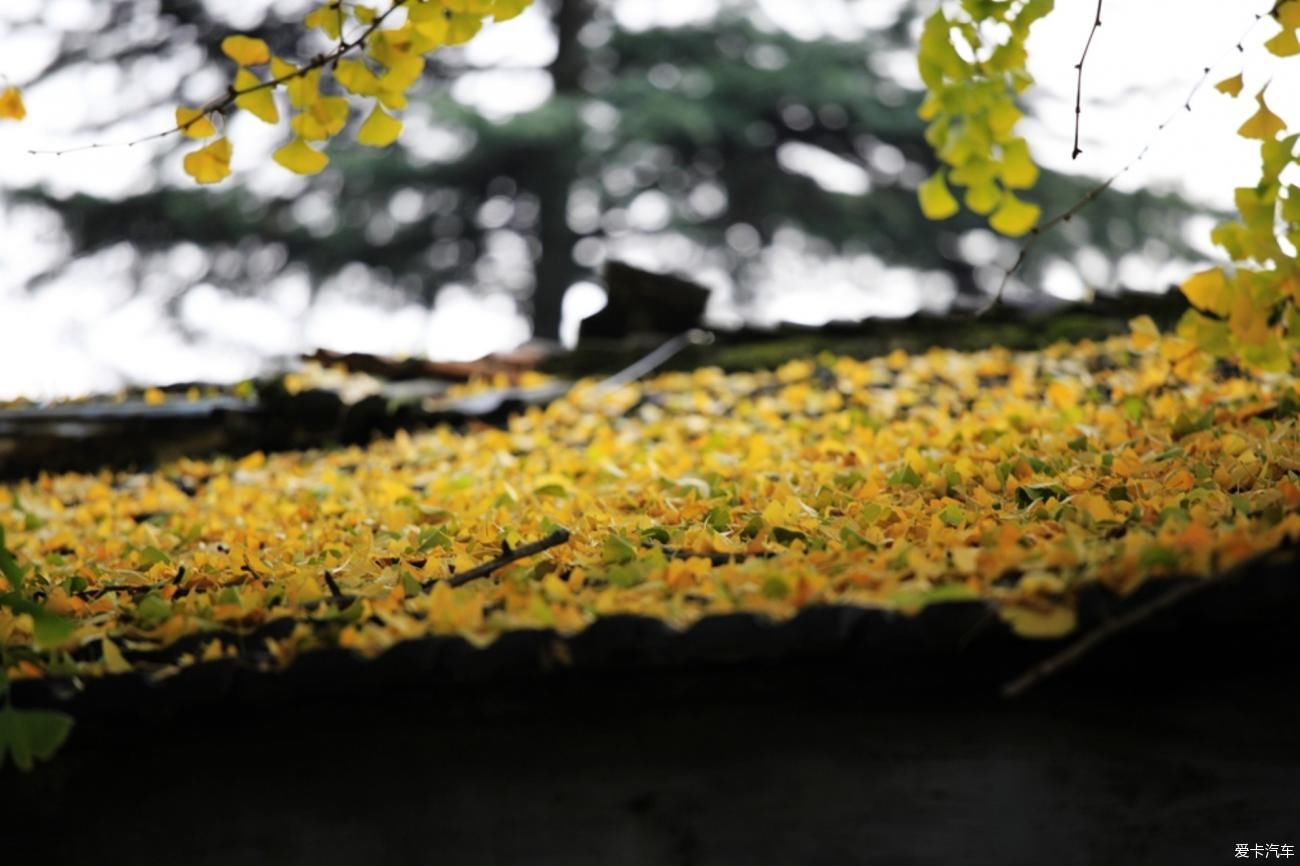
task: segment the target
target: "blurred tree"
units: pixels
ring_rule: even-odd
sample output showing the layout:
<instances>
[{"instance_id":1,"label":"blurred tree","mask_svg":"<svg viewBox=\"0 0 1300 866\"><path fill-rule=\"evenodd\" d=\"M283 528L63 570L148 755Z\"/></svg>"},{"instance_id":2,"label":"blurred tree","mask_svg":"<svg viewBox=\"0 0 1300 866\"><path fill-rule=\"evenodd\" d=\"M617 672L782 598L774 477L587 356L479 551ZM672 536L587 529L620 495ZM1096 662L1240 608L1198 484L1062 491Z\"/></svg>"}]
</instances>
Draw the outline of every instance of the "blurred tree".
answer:
<instances>
[{"instance_id":1,"label":"blurred tree","mask_svg":"<svg viewBox=\"0 0 1300 866\"><path fill-rule=\"evenodd\" d=\"M889 263L950 273L960 294L978 295L992 237L976 218L960 218L938 226L923 219L913 189L935 166L916 111L921 96L893 81L875 59L911 49L906 20L860 40L800 40L734 9L704 26L630 31L596 0L549 0L555 51L549 65L530 73L549 76L550 97L531 110L498 120L454 100L440 84L478 71L466 65L464 52L439 53L424 96L439 150L410 129L395 151L375 152L335 143L333 168L292 195L264 196L247 186L212 191L163 185L121 200L57 196L39 187L9 192L13 200L46 204L63 218L74 256L129 242L146 257L191 242L209 253L209 267L199 280L247 292L282 268L305 265L316 283L357 263L432 304L440 288L454 282L510 292L529 307L537 337L558 337L564 293L603 259L655 239L678 238L665 268L728 274L742 291L759 277L760 252L792 228L820 255L869 253ZM45 77L82 63L112 63L135 75L142 64L164 60L192 70L221 62L218 46L233 24L195 0L105 0L93 32L65 32ZM1046 263L1091 247L1112 259L1139 243L1164 245L1172 254L1187 253L1181 227L1193 210L1172 196L1110 192L1063 233L1045 238L1022 277L1033 286ZM274 8L252 29L278 52L299 55L301 7ZM1090 184L1047 172L1032 195L1049 209L1080 197ZM983 234L983 253L965 240L972 231Z\"/></svg>"}]
</instances>

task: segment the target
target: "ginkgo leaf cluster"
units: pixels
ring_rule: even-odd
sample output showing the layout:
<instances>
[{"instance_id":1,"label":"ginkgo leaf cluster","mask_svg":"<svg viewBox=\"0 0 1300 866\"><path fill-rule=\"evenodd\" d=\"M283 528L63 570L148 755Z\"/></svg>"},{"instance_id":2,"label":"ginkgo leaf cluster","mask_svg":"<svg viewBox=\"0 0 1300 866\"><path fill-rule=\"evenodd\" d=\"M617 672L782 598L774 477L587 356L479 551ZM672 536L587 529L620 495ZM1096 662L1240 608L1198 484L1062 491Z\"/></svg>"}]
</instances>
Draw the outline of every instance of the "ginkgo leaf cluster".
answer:
<instances>
[{"instance_id":1,"label":"ginkgo leaf cluster","mask_svg":"<svg viewBox=\"0 0 1300 866\"><path fill-rule=\"evenodd\" d=\"M1254 95L1255 109L1236 131L1241 137L1259 142L1261 172L1258 183L1234 190L1238 216L1215 227L1210 237L1231 259L1232 267L1216 267L1198 272L1181 284L1183 293L1195 307L1180 323L1180 332L1214 356L1238 358L1264 370L1287 370L1293 362L1293 352L1300 340L1300 186L1285 179L1300 161L1300 132L1288 133L1286 121L1271 109L1268 99L1269 84L1263 83ZM1265 44L1269 51L1284 58L1300 54L1300 0L1285 0L1273 13L1281 30ZM1243 72L1217 83L1216 90L1235 99L1241 97L1247 85Z\"/></svg>"},{"instance_id":2,"label":"ginkgo leaf cluster","mask_svg":"<svg viewBox=\"0 0 1300 866\"><path fill-rule=\"evenodd\" d=\"M1015 3L965 0L943 4L927 19L920 38L918 66L928 92L919 113L930 123L925 134L942 167L918 186L921 209L931 220L952 217L963 208L988 217L991 228L1015 238L1034 230L1040 220L1040 208L1017 197L1012 191L1032 186L1039 174L1025 142L1013 132L1020 115L1015 99L1033 81L1025 69L1028 36L1033 23L1053 10L1054 0L1029 0ZM1234 191L1238 217L1214 228L1210 239L1227 253L1233 266L1212 268L1193 275L1181 288L1195 307L1180 324L1180 333L1216 357L1234 358L1266 371L1289 368L1300 334L1300 187L1286 178L1300 159L1297 149L1300 134L1288 134L1287 121L1273 110L1269 100L1282 98L1264 82L1252 93L1254 109L1236 130L1240 136L1260 143L1261 173L1258 184ZM1280 0L1270 13L1279 30L1263 43L1272 54L1285 58L1300 55L1300 0ZM1235 99L1247 91L1246 74L1239 72L1217 83L1215 90ZM1085 201L1061 212L1068 216ZM953 190L964 187L962 202ZM1082 60L1078 66L1082 87Z\"/></svg>"},{"instance_id":3,"label":"ginkgo leaf cluster","mask_svg":"<svg viewBox=\"0 0 1300 866\"><path fill-rule=\"evenodd\" d=\"M274 669L315 648L339 646L374 656L404 639L456 634L480 646L511 630L546 627L568 636L609 615L652 615L679 629L710 616L744 611L782 620L813 604L845 604L909 612L954 599L982 599L1025 637L1058 636L1074 628L1076 593L1098 583L1121 595L1168 574L1211 575L1300 537L1300 392L1289 374L1263 379L1211 361L1188 339L1160 334L1149 320L1134 323L1132 336L1029 353L935 351L858 361L830 356L793 361L771 372L725 374L716 369L669 374L611 391L583 381L564 398L513 417L507 427L402 433L368 447L171 462L152 472L48 475L0 488L0 524L47 608L76 624L51 647L39 648L30 616L0 608L0 637L14 677L138 672L154 677L242 651L248 664ZM554 535L562 526L565 542L461 587L451 580L511 549ZM248 637L274 621L287 626L265 640Z\"/></svg>"},{"instance_id":4,"label":"ginkgo leaf cluster","mask_svg":"<svg viewBox=\"0 0 1300 866\"><path fill-rule=\"evenodd\" d=\"M365 119L358 127L357 141L364 146L387 147L399 138L403 123L395 114L407 106L408 92L424 72L425 57L443 47L462 44L477 34L487 20L504 21L518 16L532 0L393 0L385 7L331 0L306 13L304 26L331 41L332 48L301 64L274 54L266 41L243 33L224 38L221 50L236 66L228 94L200 108L181 106L176 113L177 129L187 137L204 141L203 146L185 156L183 170L200 184L216 184L230 175L233 144L219 133L216 117L231 109L245 111L267 124L278 125L285 110L289 118L288 140L272 154L275 162L298 174L311 175L322 171L330 161L322 145L345 130L356 103L362 103Z\"/></svg>"},{"instance_id":5,"label":"ginkgo leaf cluster","mask_svg":"<svg viewBox=\"0 0 1300 866\"><path fill-rule=\"evenodd\" d=\"M1032 0L1022 3L992 3L981 0L967 0L959 4L944 4L926 19L919 43L918 67L928 93L918 113L928 124L925 137L943 166L917 189L922 212L930 219L946 219L962 209L952 187L964 188L963 201L968 210L987 217L992 228L1005 235L1018 238L1036 227L1041 211L1037 205L1024 200L1016 194L1035 185L1039 172L1025 139L1015 132L1022 114L1016 99L1033 81L1027 70L1027 41L1032 25L1053 9L1053 0ZM997 31L985 25L997 23Z\"/></svg>"}]
</instances>

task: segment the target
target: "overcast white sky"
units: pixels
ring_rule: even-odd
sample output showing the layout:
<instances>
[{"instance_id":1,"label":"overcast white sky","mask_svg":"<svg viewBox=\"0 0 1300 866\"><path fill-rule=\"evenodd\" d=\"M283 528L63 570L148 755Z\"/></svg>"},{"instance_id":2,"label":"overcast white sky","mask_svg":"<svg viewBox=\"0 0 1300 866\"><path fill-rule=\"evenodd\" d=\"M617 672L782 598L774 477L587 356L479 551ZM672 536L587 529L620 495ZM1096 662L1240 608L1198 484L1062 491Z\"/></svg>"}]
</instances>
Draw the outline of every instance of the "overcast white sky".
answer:
<instances>
[{"instance_id":1,"label":"overcast white sky","mask_svg":"<svg viewBox=\"0 0 1300 866\"><path fill-rule=\"evenodd\" d=\"M187 339L164 316L159 303L173 288L158 281L136 294L126 284L131 261L125 251L92 261L35 296L23 291L23 281L60 254L57 226L22 210L0 218L0 397L44 397L113 389L124 383L236 379L255 373L268 358L322 345L343 349L469 357L526 340L527 327L504 294L485 299L467 288L444 292L432 313L404 303L368 304L354 292L326 291L317 306L307 309L308 286L291 278L272 286L265 297L236 299L214 289L198 290L181 305L184 320L200 339ZM1232 133L1254 109L1253 99L1231 100L1213 91L1213 82L1245 69L1248 95L1270 79L1270 106L1295 126L1300 121L1300 62L1278 62L1258 47L1277 27L1268 19L1254 27L1241 55L1233 47L1271 0L1132 0L1110 4L1089 58L1085 90L1084 153L1076 163L1069 158L1073 120L1074 66L1096 8L1095 0L1057 0L1057 11L1034 29L1031 66L1039 82L1026 130L1037 159L1051 168L1102 178L1118 170L1149 142L1150 152L1119 183L1120 188L1169 187L1211 207L1231 208L1233 186L1255 183L1257 148ZM160 156L157 147L111 148L56 157L30 155L26 151L130 140L168 127L167 112L138 112L131 122L107 131L83 131L128 104L129 94L147 94L199 62L195 56L170 67L158 63L66 73L26 93L30 117L22 124L0 123L0 187L43 181L57 191L120 195L149 185ZM870 259L830 263L779 250L772 254L769 316L830 317L837 314L906 314L921 301L915 277ZM486 71L457 85L454 96L501 114L529 109L547 95L544 77L490 72L493 64L543 64L547 58L546 21L537 10L483 33L467 57ZM857 38L893 20L904 0L755 0L768 20L802 38ZM38 38L14 36L15 23L37 19L72 26L92 26L102 8L92 0L4 0L0 5L0 73L20 83L47 59L53 45ZM263 125L237 121L235 171L265 189L292 193L300 182L265 159L279 132ZM624 26L638 28L708 21L723 0L618 0L615 12ZM851 169L793 150L781 162L848 193L859 181ZM1194 263L1155 266L1134 256L1120 270L1126 283L1158 288L1180 278ZM1067 296L1106 276L1063 269L1053 273L1053 290ZM232 30L256 23L255 4L224 0ZM901 82L918 84L910 55L887 60ZM573 293L574 309L599 303L599 291L586 285ZM1215 67L1187 113L1180 108L1208 65ZM222 84L199 76L191 84L196 102ZM162 162L164 180L187 183L174 159ZM194 254L179 250L174 266L179 274L196 266ZM306 8L308 0L280 0L283 8ZM413 117L406 140L419 137L420 120ZM1156 125L1172 116L1174 123L1153 139ZM445 146L432 136L417 146ZM661 258L664 250L647 248L646 257Z\"/></svg>"}]
</instances>

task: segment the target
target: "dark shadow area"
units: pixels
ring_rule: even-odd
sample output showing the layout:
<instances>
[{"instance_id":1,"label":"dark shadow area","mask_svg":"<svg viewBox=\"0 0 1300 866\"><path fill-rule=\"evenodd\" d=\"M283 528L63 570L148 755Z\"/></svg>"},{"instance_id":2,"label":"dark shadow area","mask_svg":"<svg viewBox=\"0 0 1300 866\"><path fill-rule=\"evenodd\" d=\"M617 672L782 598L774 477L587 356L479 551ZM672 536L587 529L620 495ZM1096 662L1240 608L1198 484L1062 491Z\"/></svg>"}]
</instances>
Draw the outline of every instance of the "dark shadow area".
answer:
<instances>
[{"instance_id":1,"label":"dark shadow area","mask_svg":"<svg viewBox=\"0 0 1300 866\"><path fill-rule=\"evenodd\" d=\"M279 676L209 671L205 699L179 701L180 690L118 688L116 701L92 702L65 753L33 776L4 773L0 797L12 850L39 850L49 863L607 863L650 864L779 863L983 864L1212 863L1231 859L1236 843L1294 843L1300 830L1300 696L1293 687L1300 646L1293 561L1263 563L1236 580L1210 587L1104 644L1082 662L1015 702L994 698L995 686L1057 646L1011 639L996 627L958 645L942 639L965 614L928 613L885 630L868 617L836 639L803 621L803 651L777 636L783 654L727 662L727 640L694 640L713 660L648 664L634 648L656 642L626 623L571 640L574 668L546 664L539 633L505 641L498 655L444 652L444 674L421 678L409 650L366 665L331 652Z\"/></svg>"}]
</instances>

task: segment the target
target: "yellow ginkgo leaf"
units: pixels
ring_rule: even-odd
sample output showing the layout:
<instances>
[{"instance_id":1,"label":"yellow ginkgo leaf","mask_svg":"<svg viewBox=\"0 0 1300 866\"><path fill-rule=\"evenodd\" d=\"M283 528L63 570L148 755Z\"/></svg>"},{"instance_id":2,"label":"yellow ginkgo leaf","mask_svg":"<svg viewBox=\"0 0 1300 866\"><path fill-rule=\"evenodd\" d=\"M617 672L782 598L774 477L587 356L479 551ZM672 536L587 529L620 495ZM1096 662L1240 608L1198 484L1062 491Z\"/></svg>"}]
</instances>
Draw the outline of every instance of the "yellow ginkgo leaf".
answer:
<instances>
[{"instance_id":1,"label":"yellow ginkgo leaf","mask_svg":"<svg viewBox=\"0 0 1300 866\"><path fill-rule=\"evenodd\" d=\"M367 54L378 63L386 67L391 67L414 56L412 52L412 38L415 32L414 27L395 30L380 30L376 32L367 47Z\"/></svg>"},{"instance_id":2,"label":"yellow ginkgo leaf","mask_svg":"<svg viewBox=\"0 0 1300 866\"><path fill-rule=\"evenodd\" d=\"M1270 308L1256 302L1242 286L1234 295L1229 316L1229 327L1234 337L1243 345L1258 347L1269 343L1272 330L1269 323Z\"/></svg>"},{"instance_id":3,"label":"yellow ginkgo leaf","mask_svg":"<svg viewBox=\"0 0 1300 866\"><path fill-rule=\"evenodd\" d=\"M1021 200L1008 190L1003 196L1001 204L989 219L991 227L1003 235L1010 237L1019 237L1029 232L1037 224L1041 211L1038 206Z\"/></svg>"},{"instance_id":4,"label":"yellow ginkgo leaf","mask_svg":"<svg viewBox=\"0 0 1300 866\"><path fill-rule=\"evenodd\" d=\"M291 105L295 108L301 110L315 103L319 98L319 85L322 73L320 67L306 72L288 81L286 87Z\"/></svg>"},{"instance_id":5,"label":"yellow ginkgo leaf","mask_svg":"<svg viewBox=\"0 0 1300 866\"><path fill-rule=\"evenodd\" d=\"M1232 293L1224 273L1220 267L1198 272L1182 283L1181 291L1195 307L1219 316L1227 316L1232 307Z\"/></svg>"},{"instance_id":6,"label":"yellow ginkgo leaf","mask_svg":"<svg viewBox=\"0 0 1300 866\"><path fill-rule=\"evenodd\" d=\"M419 38L419 47L427 47L428 51L446 44L450 28L447 19L431 3L423 6L416 6L411 9L411 21L414 29ZM420 9L428 9L436 13L427 18L417 20L414 13Z\"/></svg>"},{"instance_id":7,"label":"yellow ginkgo leaf","mask_svg":"<svg viewBox=\"0 0 1300 866\"><path fill-rule=\"evenodd\" d=\"M228 138L223 137L200 149L186 155L183 161L183 170L201 184L211 184L219 182L230 174L230 164L232 153L232 146Z\"/></svg>"},{"instance_id":8,"label":"yellow ginkgo leaf","mask_svg":"<svg viewBox=\"0 0 1300 866\"><path fill-rule=\"evenodd\" d=\"M1273 13L1278 22L1285 28L1293 29L1300 28L1300 0L1285 0L1274 9Z\"/></svg>"},{"instance_id":9,"label":"yellow ginkgo leaf","mask_svg":"<svg viewBox=\"0 0 1300 866\"><path fill-rule=\"evenodd\" d=\"M379 82L380 89L405 91L419 79L425 67L425 61L423 57L415 56L397 58Z\"/></svg>"},{"instance_id":10,"label":"yellow ginkgo leaf","mask_svg":"<svg viewBox=\"0 0 1300 866\"><path fill-rule=\"evenodd\" d=\"M988 122L995 141L1005 141L1010 137L1015 126L1023 114L1009 98L997 103L988 110Z\"/></svg>"},{"instance_id":11,"label":"yellow ginkgo leaf","mask_svg":"<svg viewBox=\"0 0 1300 866\"><path fill-rule=\"evenodd\" d=\"M918 187L918 199L923 213L928 219L935 220L945 219L952 216L958 212L960 208L957 201L949 189L942 170L936 172Z\"/></svg>"},{"instance_id":12,"label":"yellow ginkgo leaf","mask_svg":"<svg viewBox=\"0 0 1300 866\"><path fill-rule=\"evenodd\" d=\"M407 108L408 102L405 92L401 90L395 90L383 89L377 95L380 103L385 107L391 110L401 110Z\"/></svg>"},{"instance_id":13,"label":"yellow ginkgo leaf","mask_svg":"<svg viewBox=\"0 0 1300 866\"><path fill-rule=\"evenodd\" d=\"M1021 605L1007 605L999 608L999 615L1019 636L1034 639L1048 639L1064 637L1074 631L1077 623L1076 613L1072 607L1061 604L1048 607Z\"/></svg>"},{"instance_id":14,"label":"yellow ginkgo leaf","mask_svg":"<svg viewBox=\"0 0 1300 866\"><path fill-rule=\"evenodd\" d=\"M1265 142L1261 146L1261 160L1263 172L1262 185L1266 187L1279 182L1281 175L1293 161L1293 153L1300 142L1300 131L1278 140ZM1300 199L1295 198L1300 192L1300 187L1289 185L1290 191L1282 197L1282 216L1284 220L1300 224ZM1265 201L1276 201L1276 194L1265 197Z\"/></svg>"},{"instance_id":15,"label":"yellow ginkgo leaf","mask_svg":"<svg viewBox=\"0 0 1300 866\"><path fill-rule=\"evenodd\" d=\"M337 64L335 70L335 78L343 88L354 94L362 96L371 96L379 91L379 80L363 61L351 60L340 60Z\"/></svg>"},{"instance_id":16,"label":"yellow ginkgo leaf","mask_svg":"<svg viewBox=\"0 0 1300 866\"><path fill-rule=\"evenodd\" d=\"M273 159L278 163L289 170L302 175L314 175L324 169L329 162L329 156L311 147L301 138L296 137L289 143L277 150L273 155Z\"/></svg>"},{"instance_id":17,"label":"yellow ginkgo leaf","mask_svg":"<svg viewBox=\"0 0 1300 866\"><path fill-rule=\"evenodd\" d=\"M263 40L242 35L234 35L225 38L222 42L221 48L224 53L242 67L262 65L270 62L271 54L268 45Z\"/></svg>"},{"instance_id":18,"label":"yellow ginkgo leaf","mask_svg":"<svg viewBox=\"0 0 1300 866\"><path fill-rule=\"evenodd\" d=\"M388 114L380 107L376 106L363 124L358 133L358 142L363 145L374 147L386 147L392 144L399 136L403 126L402 122Z\"/></svg>"},{"instance_id":19,"label":"yellow ginkgo leaf","mask_svg":"<svg viewBox=\"0 0 1300 866\"><path fill-rule=\"evenodd\" d=\"M1293 29L1284 29L1273 37L1265 42L1265 48L1277 57L1289 57L1300 54L1300 42L1297 38L1297 32Z\"/></svg>"},{"instance_id":20,"label":"yellow ginkgo leaf","mask_svg":"<svg viewBox=\"0 0 1300 866\"><path fill-rule=\"evenodd\" d=\"M399 110L405 108L407 104L406 92L418 79L424 70L425 62L424 57L414 56L395 56L387 72L379 79L379 90L377 95L382 105L391 110Z\"/></svg>"},{"instance_id":21,"label":"yellow ginkgo leaf","mask_svg":"<svg viewBox=\"0 0 1300 866\"><path fill-rule=\"evenodd\" d=\"M1215 85L1215 89L1232 97L1237 97L1240 93L1244 86L1243 74L1239 73L1222 81Z\"/></svg>"},{"instance_id":22,"label":"yellow ginkgo leaf","mask_svg":"<svg viewBox=\"0 0 1300 866\"><path fill-rule=\"evenodd\" d=\"M410 49L412 54L428 54L443 46L444 42L440 35L441 31L430 22L410 23L411 38ZM444 18L443 26L445 30L446 23Z\"/></svg>"},{"instance_id":23,"label":"yellow ginkgo leaf","mask_svg":"<svg viewBox=\"0 0 1300 866\"><path fill-rule=\"evenodd\" d=\"M413 4L408 10L407 15L408 21L412 23L421 23L438 20L446 20L444 12L442 8L436 4Z\"/></svg>"},{"instance_id":24,"label":"yellow ginkgo leaf","mask_svg":"<svg viewBox=\"0 0 1300 866\"><path fill-rule=\"evenodd\" d=\"M1228 354L1231 348L1231 335L1226 321L1205 316L1194 309L1190 309L1181 317L1177 327L1178 336L1191 341L1213 357Z\"/></svg>"},{"instance_id":25,"label":"yellow ginkgo leaf","mask_svg":"<svg viewBox=\"0 0 1300 866\"><path fill-rule=\"evenodd\" d=\"M1094 493L1077 493L1071 497L1071 502L1083 512L1087 514L1092 521L1097 522L1117 521L1119 518L1110 502L1104 496Z\"/></svg>"},{"instance_id":26,"label":"yellow ginkgo leaf","mask_svg":"<svg viewBox=\"0 0 1300 866\"><path fill-rule=\"evenodd\" d=\"M323 140L338 134L346 124L349 108L346 98L336 96L319 98L291 121L291 127L298 137L311 141Z\"/></svg>"},{"instance_id":27,"label":"yellow ginkgo leaf","mask_svg":"<svg viewBox=\"0 0 1300 866\"><path fill-rule=\"evenodd\" d=\"M942 108L942 103L934 93L931 92L926 95L917 111L917 117L928 122L937 117Z\"/></svg>"},{"instance_id":28,"label":"yellow ginkgo leaf","mask_svg":"<svg viewBox=\"0 0 1300 866\"><path fill-rule=\"evenodd\" d=\"M181 106L176 109L176 124L178 129L187 137L195 139L203 139L208 138L216 134L215 126L202 110Z\"/></svg>"},{"instance_id":29,"label":"yellow ginkgo leaf","mask_svg":"<svg viewBox=\"0 0 1300 866\"><path fill-rule=\"evenodd\" d=\"M312 29L321 29L330 39L339 39L343 18L339 6L333 3L326 3L304 16L304 25Z\"/></svg>"},{"instance_id":30,"label":"yellow ginkgo leaf","mask_svg":"<svg viewBox=\"0 0 1300 866\"><path fill-rule=\"evenodd\" d=\"M1238 135L1244 138L1262 140L1273 140L1279 132L1285 130L1286 126L1285 122L1267 107L1264 97L1264 89L1256 97L1259 108L1238 130Z\"/></svg>"},{"instance_id":31,"label":"yellow ginkgo leaf","mask_svg":"<svg viewBox=\"0 0 1300 866\"><path fill-rule=\"evenodd\" d=\"M25 118L26 111L20 90L16 87L10 86L0 92L0 119L10 119L19 121Z\"/></svg>"},{"instance_id":32,"label":"yellow ginkgo leaf","mask_svg":"<svg viewBox=\"0 0 1300 866\"><path fill-rule=\"evenodd\" d=\"M279 57L273 56L270 61L271 79L284 85L289 95L291 103L296 109L308 105L318 97L318 86L321 74L321 68L299 68L294 64Z\"/></svg>"},{"instance_id":33,"label":"yellow ginkgo leaf","mask_svg":"<svg viewBox=\"0 0 1300 866\"><path fill-rule=\"evenodd\" d=\"M270 62L271 74L274 79L283 79L295 74L298 70L294 64L277 56L272 56Z\"/></svg>"},{"instance_id":34,"label":"yellow ginkgo leaf","mask_svg":"<svg viewBox=\"0 0 1300 866\"><path fill-rule=\"evenodd\" d=\"M449 27L447 37L447 44L452 45L464 44L473 38L482 28L482 19L477 15L462 13L452 13L448 19Z\"/></svg>"},{"instance_id":35,"label":"yellow ginkgo leaf","mask_svg":"<svg viewBox=\"0 0 1300 866\"><path fill-rule=\"evenodd\" d=\"M1134 349L1138 351L1144 351L1157 343L1160 337L1159 329L1152 318L1148 315L1143 315L1130 320L1129 325Z\"/></svg>"},{"instance_id":36,"label":"yellow ginkgo leaf","mask_svg":"<svg viewBox=\"0 0 1300 866\"><path fill-rule=\"evenodd\" d=\"M951 184L966 186L974 186L993 182L998 179L999 167L994 161L977 157L972 159L961 165L953 168L948 174L947 181Z\"/></svg>"},{"instance_id":37,"label":"yellow ginkgo leaf","mask_svg":"<svg viewBox=\"0 0 1300 866\"><path fill-rule=\"evenodd\" d=\"M101 637L102 659L106 672L113 674L127 673L131 670L131 666L115 643L106 636Z\"/></svg>"},{"instance_id":38,"label":"yellow ginkgo leaf","mask_svg":"<svg viewBox=\"0 0 1300 866\"><path fill-rule=\"evenodd\" d=\"M275 124L279 122L280 117L271 88L263 85L256 75L241 67L235 77L234 88L240 95L236 97L235 104L267 123Z\"/></svg>"},{"instance_id":39,"label":"yellow ginkgo leaf","mask_svg":"<svg viewBox=\"0 0 1300 866\"><path fill-rule=\"evenodd\" d=\"M967 190L964 200L966 205L972 212L983 215L991 213L998 207L1003 195L1003 190L994 182L986 182L970 186Z\"/></svg>"},{"instance_id":40,"label":"yellow ginkgo leaf","mask_svg":"<svg viewBox=\"0 0 1300 866\"><path fill-rule=\"evenodd\" d=\"M1032 159L1026 139L1016 138L1004 144L1000 166L1000 178L1005 186L1012 189L1027 189L1035 184L1039 176L1039 169Z\"/></svg>"},{"instance_id":41,"label":"yellow ginkgo leaf","mask_svg":"<svg viewBox=\"0 0 1300 866\"><path fill-rule=\"evenodd\" d=\"M553 495L557 494L566 496L572 495L574 488L573 479L564 475L551 473L537 476L533 481L532 492L539 495Z\"/></svg>"},{"instance_id":42,"label":"yellow ginkgo leaf","mask_svg":"<svg viewBox=\"0 0 1300 866\"><path fill-rule=\"evenodd\" d=\"M500 22L508 20L518 16L531 4L532 0L494 0L492 7L492 14L495 21Z\"/></svg>"},{"instance_id":43,"label":"yellow ginkgo leaf","mask_svg":"<svg viewBox=\"0 0 1300 866\"><path fill-rule=\"evenodd\" d=\"M787 512L781 502L773 500L766 505L762 513L762 517L769 525L777 525L785 523L787 519Z\"/></svg>"}]
</instances>

